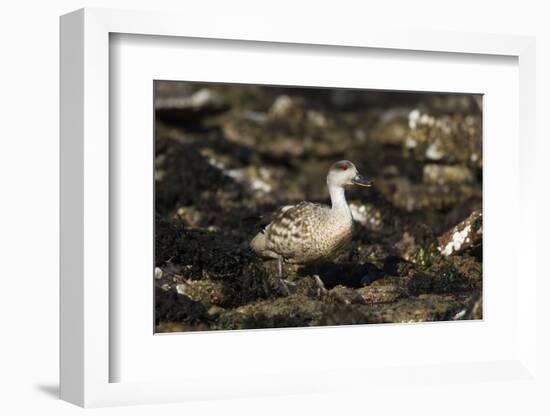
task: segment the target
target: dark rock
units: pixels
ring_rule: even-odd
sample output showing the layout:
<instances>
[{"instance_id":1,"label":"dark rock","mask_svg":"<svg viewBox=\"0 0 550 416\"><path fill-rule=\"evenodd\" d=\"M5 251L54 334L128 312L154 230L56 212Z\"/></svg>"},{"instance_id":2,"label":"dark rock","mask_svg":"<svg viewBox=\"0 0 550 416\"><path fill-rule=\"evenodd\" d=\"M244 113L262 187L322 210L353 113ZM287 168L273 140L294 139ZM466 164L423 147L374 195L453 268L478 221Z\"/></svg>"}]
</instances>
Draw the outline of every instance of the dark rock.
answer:
<instances>
[{"instance_id":1,"label":"dark rock","mask_svg":"<svg viewBox=\"0 0 550 416\"><path fill-rule=\"evenodd\" d=\"M155 291L155 306L156 304L155 315L157 324L162 321L173 322L177 322L190 325L197 324L203 322L208 322L209 318L207 308L199 302L192 300L188 297L171 290L167 291L157 288Z\"/></svg>"},{"instance_id":2,"label":"dark rock","mask_svg":"<svg viewBox=\"0 0 550 416\"><path fill-rule=\"evenodd\" d=\"M411 270L405 281L404 287L407 293L414 296L423 293L459 293L471 291L479 288L481 281L481 265L473 258L465 258L458 261L451 261L444 259L440 259L426 269L415 269Z\"/></svg>"}]
</instances>

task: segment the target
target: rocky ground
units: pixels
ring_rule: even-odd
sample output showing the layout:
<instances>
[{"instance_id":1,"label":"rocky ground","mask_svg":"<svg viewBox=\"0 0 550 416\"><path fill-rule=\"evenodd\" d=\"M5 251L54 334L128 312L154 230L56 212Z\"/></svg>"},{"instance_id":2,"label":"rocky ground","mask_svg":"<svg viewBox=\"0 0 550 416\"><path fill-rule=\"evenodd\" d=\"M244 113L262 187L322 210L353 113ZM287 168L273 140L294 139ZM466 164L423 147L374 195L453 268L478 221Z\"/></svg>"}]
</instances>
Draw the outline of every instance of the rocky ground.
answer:
<instances>
[{"instance_id":1,"label":"rocky ground","mask_svg":"<svg viewBox=\"0 0 550 416\"><path fill-rule=\"evenodd\" d=\"M166 82L156 82L156 143L155 166L156 200L155 261L156 328L158 332L476 319L482 319L482 175L481 98L477 96L371 92L318 89L303 89ZM356 223L352 248L332 263L319 267L326 291L317 286L311 268L286 265L288 279L296 283L290 295L283 293L276 277L276 264L260 260L248 249L249 240L260 230L261 216L284 205L305 200L329 203L325 183L328 167L339 159L351 159L364 174L375 178L375 188L350 189L347 193Z\"/></svg>"}]
</instances>

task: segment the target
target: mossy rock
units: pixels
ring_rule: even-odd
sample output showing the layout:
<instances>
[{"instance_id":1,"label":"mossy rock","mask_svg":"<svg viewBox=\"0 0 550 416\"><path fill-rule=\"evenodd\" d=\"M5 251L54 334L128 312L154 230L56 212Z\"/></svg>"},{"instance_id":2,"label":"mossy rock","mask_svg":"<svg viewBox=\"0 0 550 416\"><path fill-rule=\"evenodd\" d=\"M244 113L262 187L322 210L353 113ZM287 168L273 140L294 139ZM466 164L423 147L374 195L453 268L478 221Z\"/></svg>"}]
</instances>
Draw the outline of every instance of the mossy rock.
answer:
<instances>
[{"instance_id":1,"label":"mossy rock","mask_svg":"<svg viewBox=\"0 0 550 416\"><path fill-rule=\"evenodd\" d=\"M380 279L363 288L357 289L357 292L362 298L365 303L370 304L386 303L393 302L405 296L405 293L403 289L402 279L398 277L385 277L387 278Z\"/></svg>"},{"instance_id":2,"label":"mossy rock","mask_svg":"<svg viewBox=\"0 0 550 416\"><path fill-rule=\"evenodd\" d=\"M227 312L220 317L217 323L217 329L238 329L291 327L310 326L311 324L320 320L323 313L323 303L300 294L296 294L272 300L262 301L246 305Z\"/></svg>"}]
</instances>

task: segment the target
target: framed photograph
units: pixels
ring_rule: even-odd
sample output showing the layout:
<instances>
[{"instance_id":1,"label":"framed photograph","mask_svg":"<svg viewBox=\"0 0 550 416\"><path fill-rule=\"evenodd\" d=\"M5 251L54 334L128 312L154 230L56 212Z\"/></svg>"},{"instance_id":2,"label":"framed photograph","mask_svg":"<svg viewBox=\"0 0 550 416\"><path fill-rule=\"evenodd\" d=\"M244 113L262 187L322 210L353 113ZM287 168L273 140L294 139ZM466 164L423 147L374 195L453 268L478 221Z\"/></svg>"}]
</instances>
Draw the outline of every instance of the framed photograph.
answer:
<instances>
[{"instance_id":1,"label":"framed photograph","mask_svg":"<svg viewBox=\"0 0 550 416\"><path fill-rule=\"evenodd\" d=\"M365 30L361 35L328 34L315 24L307 34L292 26L284 32L273 26L245 26L236 34L230 25L179 24L181 16L159 13L85 9L61 17L61 398L84 407L286 394L384 390L384 385L427 386L431 383L539 382L536 376L535 227L533 190L528 181L534 170L534 39L514 36Z\"/></svg>"},{"instance_id":2,"label":"framed photograph","mask_svg":"<svg viewBox=\"0 0 550 416\"><path fill-rule=\"evenodd\" d=\"M412 92L154 80L155 123L155 333L464 320L482 319L482 94Z\"/></svg>"}]
</instances>

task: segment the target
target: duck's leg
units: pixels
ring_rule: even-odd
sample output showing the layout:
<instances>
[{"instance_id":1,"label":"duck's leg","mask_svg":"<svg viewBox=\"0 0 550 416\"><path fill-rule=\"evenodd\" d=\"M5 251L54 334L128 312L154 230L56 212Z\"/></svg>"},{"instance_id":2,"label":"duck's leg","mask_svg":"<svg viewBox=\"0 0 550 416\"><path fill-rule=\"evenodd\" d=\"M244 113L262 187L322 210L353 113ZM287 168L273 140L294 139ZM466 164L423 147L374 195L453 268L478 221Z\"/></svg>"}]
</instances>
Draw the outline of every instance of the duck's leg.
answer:
<instances>
[{"instance_id":1,"label":"duck's leg","mask_svg":"<svg viewBox=\"0 0 550 416\"><path fill-rule=\"evenodd\" d=\"M283 292L287 297L290 293L290 292L287 285L285 280L283 278L283 258L279 256L277 259L278 265L277 263L278 268L278 272L279 284Z\"/></svg>"},{"instance_id":2,"label":"duck's leg","mask_svg":"<svg viewBox=\"0 0 550 416\"><path fill-rule=\"evenodd\" d=\"M322 293L326 293L327 291L326 287L325 287L324 283L321 279L319 275L319 273L318 266L315 266L314 274L313 276L316 281L317 284Z\"/></svg>"},{"instance_id":3,"label":"duck's leg","mask_svg":"<svg viewBox=\"0 0 550 416\"><path fill-rule=\"evenodd\" d=\"M278 275L279 279L283 279L283 258L279 256L277 260L278 262Z\"/></svg>"},{"instance_id":4,"label":"duck's leg","mask_svg":"<svg viewBox=\"0 0 550 416\"><path fill-rule=\"evenodd\" d=\"M284 261L282 257L278 257L277 259L278 263L278 274L279 282L281 289L284 293L287 296L291 294L289 287L293 288L297 285L295 283L288 280L284 279L284 270L283 261Z\"/></svg>"}]
</instances>

